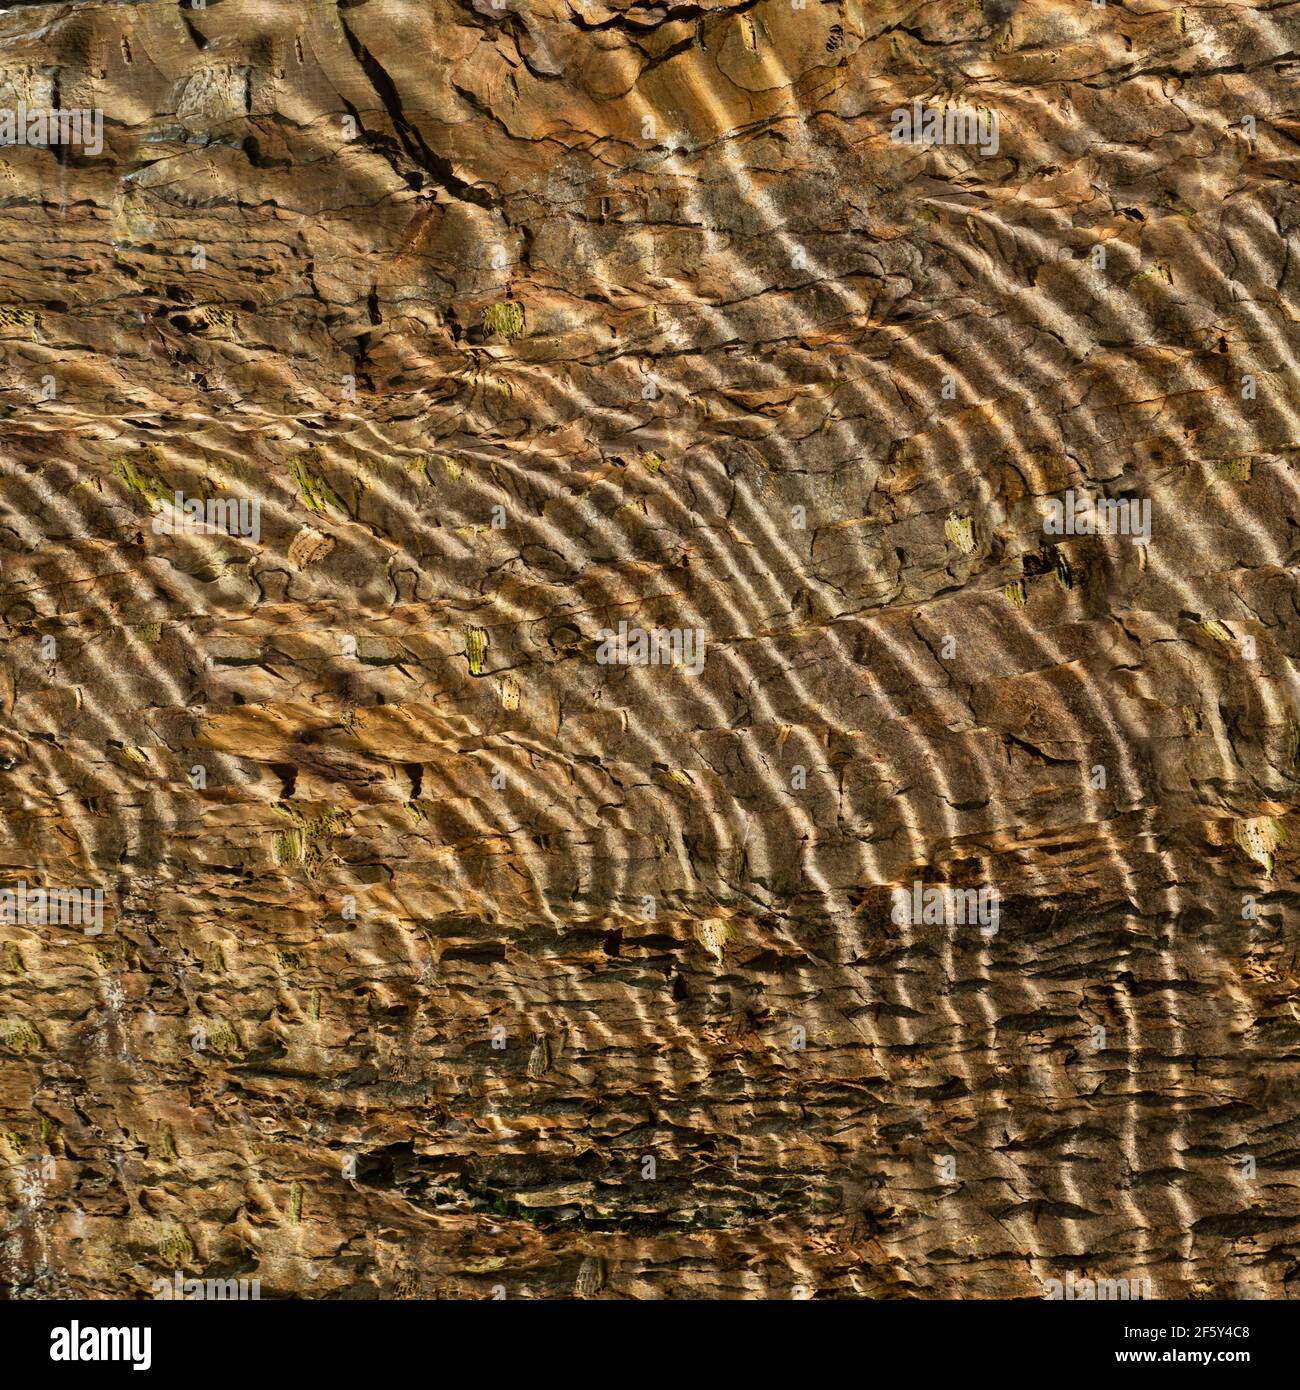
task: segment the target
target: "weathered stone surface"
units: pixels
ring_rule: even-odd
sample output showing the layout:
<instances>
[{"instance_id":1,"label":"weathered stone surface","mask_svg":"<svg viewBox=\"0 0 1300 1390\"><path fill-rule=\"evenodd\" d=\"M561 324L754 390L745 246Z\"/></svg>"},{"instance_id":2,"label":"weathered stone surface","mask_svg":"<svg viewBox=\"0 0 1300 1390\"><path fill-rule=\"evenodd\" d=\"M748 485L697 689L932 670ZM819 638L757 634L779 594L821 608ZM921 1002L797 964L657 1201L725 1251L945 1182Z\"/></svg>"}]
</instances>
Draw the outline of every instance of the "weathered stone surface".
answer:
<instances>
[{"instance_id":1,"label":"weathered stone surface","mask_svg":"<svg viewBox=\"0 0 1300 1390\"><path fill-rule=\"evenodd\" d=\"M1139 3L673 3L225 0L196 11L165 3L34 5L0 14L0 104L102 109L104 150L0 150L0 882L103 887L105 932L30 923L0 926L0 1281L12 1296L137 1296L173 1270L260 1279L264 1297L669 1297L1036 1296L1051 1277L1150 1278L1158 1296L1294 1294L1300 1217L1296 884L1297 707L1297 42L1300 8ZM998 152L892 143L891 111L949 99L998 114ZM1045 501L1071 490L1151 501L1152 537L1043 535ZM999 929L892 921L890 889L917 881L997 888ZM601 665L598 633L619 624L701 630L705 668ZM159 534L152 523L174 497L258 500L258 536Z\"/></svg>"}]
</instances>

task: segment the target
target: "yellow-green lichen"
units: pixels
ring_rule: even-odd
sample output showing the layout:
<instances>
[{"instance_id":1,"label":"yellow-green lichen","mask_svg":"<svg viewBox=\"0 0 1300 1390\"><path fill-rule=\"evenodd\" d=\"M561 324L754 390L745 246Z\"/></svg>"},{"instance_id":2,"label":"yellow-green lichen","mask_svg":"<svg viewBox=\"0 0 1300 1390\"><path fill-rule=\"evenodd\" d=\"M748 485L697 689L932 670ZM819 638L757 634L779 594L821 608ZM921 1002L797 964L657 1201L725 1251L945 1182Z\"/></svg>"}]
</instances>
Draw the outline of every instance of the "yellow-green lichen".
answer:
<instances>
[{"instance_id":1,"label":"yellow-green lichen","mask_svg":"<svg viewBox=\"0 0 1300 1390\"><path fill-rule=\"evenodd\" d=\"M223 1020L217 1020L210 1031L208 1041L212 1050L222 1056L238 1053L241 1049L238 1037L231 1025Z\"/></svg>"},{"instance_id":2,"label":"yellow-green lichen","mask_svg":"<svg viewBox=\"0 0 1300 1390\"><path fill-rule=\"evenodd\" d=\"M949 515L945 524L945 534L948 540L964 554L970 554L974 550L973 521L969 516L963 516L954 512Z\"/></svg>"},{"instance_id":3,"label":"yellow-green lichen","mask_svg":"<svg viewBox=\"0 0 1300 1390\"><path fill-rule=\"evenodd\" d=\"M130 943L119 937L113 945L93 949L92 954L98 965L106 972L122 967L133 970L139 962L134 948Z\"/></svg>"},{"instance_id":4,"label":"yellow-green lichen","mask_svg":"<svg viewBox=\"0 0 1300 1390\"><path fill-rule=\"evenodd\" d=\"M524 327L524 310L522 305L511 301L505 301L489 305L484 312L483 321L485 329L489 335L494 335L510 340L521 335Z\"/></svg>"},{"instance_id":5,"label":"yellow-green lichen","mask_svg":"<svg viewBox=\"0 0 1300 1390\"><path fill-rule=\"evenodd\" d=\"M25 332L17 335L11 330L30 330L35 326L37 319L36 314L32 311L18 308L14 306L0 306L0 336L25 336Z\"/></svg>"},{"instance_id":6,"label":"yellow-green lichen","mask_svg":"<svg viewBox=\"0 0 1300 1390\"><path fill-rule=\"evenodd\" d=\"M164 1264L169 1267L180 1268L194 1259L195 1249L192 1241L182 1225L168 1224L159 1227L157 1233L157 1251Z\"/></svg>"},{"instance_id":7,"label":"yellow-green lichen","mask_svg":"<svg viewBox=\"0 0 1300 1390\"><path fill-rule=\"evenodd\" d=\"M297 804L290 802L276 802L272 809L293 821L292 828L274 833L272 840L272 850L275 863L282 867L303 866L310 870L320 864L325 854L320 842L344 830L348 824L346 814L333 807L327 807L317 815L309 815Z\"/></svg>"},{"instance_id":8,"label":"yellow-green lichen","mask_svg":"<svg viewBox=\"0 0 1300 1390\"><path fill-rule=\"evenodd\" d=\"M39 1051L42 1045L42 1040L39 1034L30 1024L23 1020L9 1020L0 1026L0 1046L9 1051L19 1055L30 1055Z\"/></svg>"},{"instance_id":9,"label":"yellow-green lichen","mask_svg":"<svg viewBox=\"0 0 1300 1390\"><path fill-rule=\"evenodd\" d=\"M315 514L324 515L328 507L343 515L347 515L346 509L321 472L311 466L320 462L319 450L312 448L290 461L290 472L306 507Z\"/></svg>"},{"instance_id":10,"label":"yellow-green lichen","mask_svg":"<svg viewBox=\"0 0 1300 1390\"><path fill-rule=\"evenodd\" d=\"M468 625L465 630L466 654L471 673L476 676L482 673L485 654L489 643L488 632L484 629Z\"/></svg>"},{"instance_id":11,"label":"yellow-green lichen","mask_svg":"<svg viewBox=\"0 0 1300 1390\"><path fill-rule=\"evenodd\" d=\"M272 838L273 857L278 866L289 866L299 864L303 861L305 845L301 831L295 828L291 830L275 832Z\"/></svg>"},{"instance_id":12,"label":"yellow-green lichen","mask_svg":"<svg viewBox=\"0 0 1300 1390\"><path fill-rule=\"evenodd\" d=\"M1162 260L1158 260L1153 265L1134 275L1130 281L1130 286L1152 278L1161 278L1172 285L1172 274L1168 263Z\"/></svg>"},{"instance_id":13,"label":"yellow-green lichen","mask_svg":"<svg viewBox=\"0 0 1300 1390\"><path fill-rule=\"evenodd\" d=\"M151 510L161 502L172 498L173 490L166 484L157 471L159 454L154 447L149 446L133 452L120 454L112 460L111 467L113 474L119 478L129 490L144 500Z\"/></svg>"},{"instance_id":14,"label":"yellow-green lichen","mask_svg":"<svg viewBox=\"0 0 1300 1390\"><path fill-rule=\"evenodd\" d=\"M1220 460L1215 466L1215 475L1220 481L1235 482L1241 482L1250 481L1252 474L1252 459L1248 456Z\"/></svg>"}]
</instances>

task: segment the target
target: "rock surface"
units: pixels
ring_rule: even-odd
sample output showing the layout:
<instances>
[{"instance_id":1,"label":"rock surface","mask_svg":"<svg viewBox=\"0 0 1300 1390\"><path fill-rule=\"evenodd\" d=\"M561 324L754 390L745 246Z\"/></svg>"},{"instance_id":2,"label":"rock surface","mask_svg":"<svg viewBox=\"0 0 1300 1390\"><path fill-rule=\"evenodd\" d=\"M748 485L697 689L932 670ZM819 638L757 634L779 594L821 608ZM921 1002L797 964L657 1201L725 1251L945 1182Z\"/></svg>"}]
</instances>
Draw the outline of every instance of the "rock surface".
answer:
<instances>
[{"instance_id":1,"label":"rock surface","mask_svg":"<svg viewBox=\"0 0 1300 1390\"><path fill-rule=\"evenodd\" d=\"M1296 913L1297 675L1300 6L1130 3L565 3L561 0L228 0L26 6L0 14L0 107L102 110L104 146L0 149L0 884L102 887L104 932L24 921L0 927L0 1284L11 1297L145 1295L170 1275L258 1278L263 1297L1040 1297L1049 1278L1149 1278L1157 1296L1283 1297L1300 1292L1300 1008ZM1151 537L1045 534L1046 499L1071 493L1150 501ZM998 150L892 141L891 113L918 101L994 112ZM891 889L920 883L996 890L998 926L896 921ZM704 667L602 663L604 629L699 630ZM258 502L256 536L156 527L176 496Z\"/></svg>"}]
</instances>

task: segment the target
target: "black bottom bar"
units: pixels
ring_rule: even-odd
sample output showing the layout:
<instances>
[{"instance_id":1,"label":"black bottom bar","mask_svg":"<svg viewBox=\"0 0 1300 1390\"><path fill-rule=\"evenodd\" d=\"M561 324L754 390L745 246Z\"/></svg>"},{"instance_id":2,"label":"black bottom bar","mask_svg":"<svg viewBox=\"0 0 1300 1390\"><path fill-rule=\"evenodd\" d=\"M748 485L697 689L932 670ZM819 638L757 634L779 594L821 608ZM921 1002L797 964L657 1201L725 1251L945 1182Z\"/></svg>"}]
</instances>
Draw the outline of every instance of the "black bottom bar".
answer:
<instances>
[{"instance_id":1,"label":"black bottom bar","mask_svg":"<svg viewBox=\"0 0 1300 1390\"><path fill-rule=\"evenodd\" d=\"M607 1299L554 1302L506 1300L473 1303L334 1301L9 1302L0 1307L8 1385L23 1384L18 1368L39 1376L41 1386L120 1373L165 1376L176 1384L232 1375L327 1375L331 1385L354 1373L371 1379L384 1364L415 1366L430 1351L442 1362L458 1352L492 1376L561 1371L564 1356L577 1355L588 1376L647 1377L660 1356L680 1374L699 1351L735 1378L749 1369L768 1378L791 1360L830 1372L829 1356L845 1357L875 1381L887 1363L891 1379L910 1370L933 1375L1000 1376L1112 1373L1120 1383L1131 1374L1137 1383L1153 1369L1225 1372L1239 1378L1293 1373L1297 1306L1289 1302L1131 1301L736 1303L686 1301L649 1304Z\"/></svg>"}]
</instances>

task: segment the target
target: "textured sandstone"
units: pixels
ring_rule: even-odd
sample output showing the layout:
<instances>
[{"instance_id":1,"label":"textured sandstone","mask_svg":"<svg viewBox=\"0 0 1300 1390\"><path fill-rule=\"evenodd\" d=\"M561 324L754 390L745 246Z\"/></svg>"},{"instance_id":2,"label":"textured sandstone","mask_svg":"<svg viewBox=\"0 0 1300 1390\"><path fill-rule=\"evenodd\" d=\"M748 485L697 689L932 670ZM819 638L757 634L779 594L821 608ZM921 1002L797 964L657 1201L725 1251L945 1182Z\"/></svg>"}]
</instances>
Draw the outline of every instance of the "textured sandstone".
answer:
<instances>
[{"instance_id":1,"label":"textured sandstone","mask_svg":"<svg viewBox=\"0 0 1300 1390\"><path fill-rule=\"evenodd\" d=\"M739 1297L1036 1296L1051 1276L1149 1277L1159 1295L1286 1296L1300 1290L1300 966L1297 961L1298 612L1299 6L1136 3L562 3L558 0L224 0L193 11L171 3L38 5L0 13L0 101L103 109L104 151L0 149L0 884L101 885L110 903L103 935L29 924L0 927L0 1284L13 1296L132 1297L172 1270L261 1279L263 1297ZM982 104L1000 117L999 153L891 144L889 111L914 99ZM1042 534L1042 499L1073 489L1152 499L1153 540ZM891 921L891 885L996 884L999 932ZM703 630L705 671L599 665L597 632L620 623ZM156 534L156 506L173 495L259 499L260 537Z\"/></svg>"}]
</instances>

